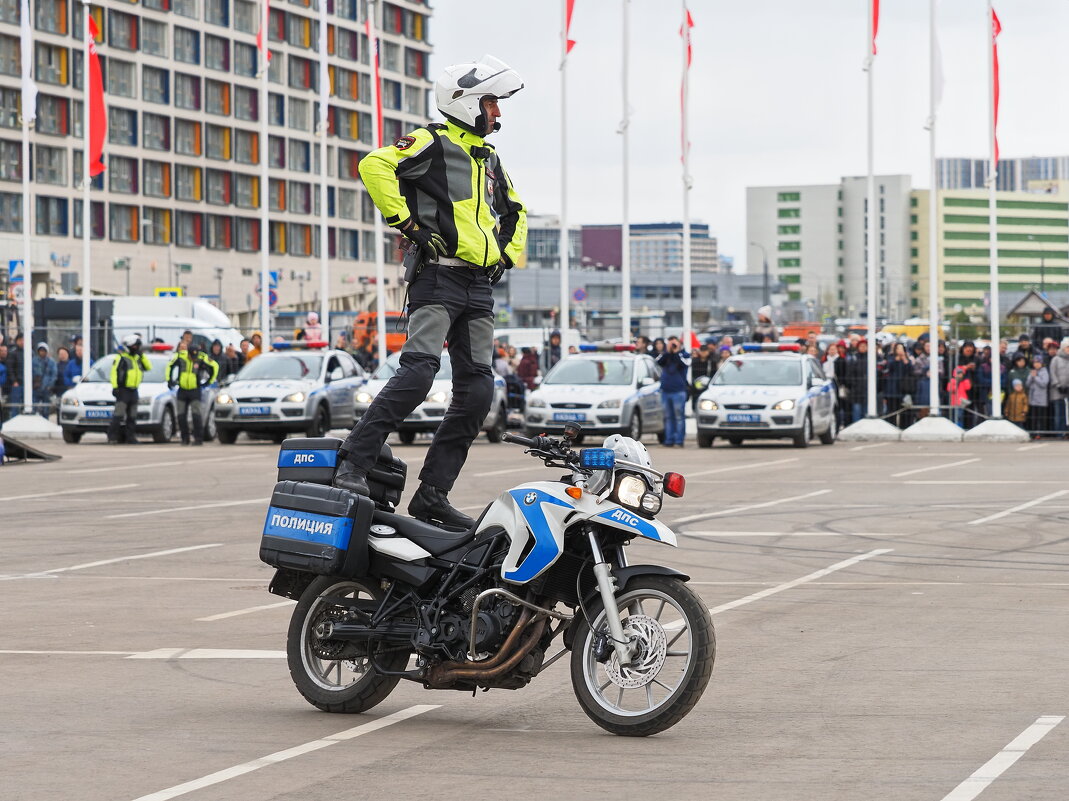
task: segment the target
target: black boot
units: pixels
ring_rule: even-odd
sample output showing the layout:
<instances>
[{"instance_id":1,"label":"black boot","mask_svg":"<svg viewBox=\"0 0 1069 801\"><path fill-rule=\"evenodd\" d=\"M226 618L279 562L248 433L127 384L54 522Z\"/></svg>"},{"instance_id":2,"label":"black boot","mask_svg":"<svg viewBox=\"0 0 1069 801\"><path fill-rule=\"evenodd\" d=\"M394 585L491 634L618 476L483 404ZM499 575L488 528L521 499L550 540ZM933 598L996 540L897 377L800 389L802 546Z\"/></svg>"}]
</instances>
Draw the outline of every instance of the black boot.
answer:
<instances>
[{"instance_id":1,"label":"black boot","mask_svg":"<svg viewBox=\"0 0 1069 801\"><path fill-rule=\"evenodd\" d=\"M408 508L410 515L425 522L430 522L451 529L466 530L474 526L474 519L457 510L449 503L446 491L422 482L419 489L410 501Z\"/></svg>"},{"instance_id":2,"label":"black boot","mask_svg":"<svg viewBox=\"0 0 1069 801\"><path fill-rule=\"evenodd\" d=\"M333 486L364 496L369 496L370 492L366 478L366 473L344 458L337 468L333 481Z\"/></svg>"}]
</instances>

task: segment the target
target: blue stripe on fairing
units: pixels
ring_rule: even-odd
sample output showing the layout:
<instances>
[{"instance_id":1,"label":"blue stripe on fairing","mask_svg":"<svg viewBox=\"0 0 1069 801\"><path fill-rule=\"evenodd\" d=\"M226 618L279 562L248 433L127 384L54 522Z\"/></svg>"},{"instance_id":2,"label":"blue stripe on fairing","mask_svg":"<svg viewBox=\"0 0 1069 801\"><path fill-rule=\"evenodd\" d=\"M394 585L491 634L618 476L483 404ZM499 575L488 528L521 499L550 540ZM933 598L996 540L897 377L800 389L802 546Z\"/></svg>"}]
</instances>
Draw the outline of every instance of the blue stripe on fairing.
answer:
<instances>
[{"instance_id":1,"label":"blue stripe on fairing","mask_svg":"<svg viewBox=\"0 0 1069 801\"><path fill-rule=\"evenodd\" d=\"M515 503L522 513L535 541L534 545L526 558L513 570L504 574L506 580L519 583L530 581L553 563L561 552L557 544L543 508L543 504L549 504L571 509L575 507L543 491L520 488L508 491ZM525 504L524 497L533 493L537 499L531 504Z\"/></svg>"},{"instance_id":2,"label":"blue stripe on fairing","mask_svg":"<svg viewBox=\"0 0 1069 801\"><path fill-rule=\"evenodd\" d=\"M630 528L640 535L657 541L661 541L660 535L655 527L647 521L621 508L617 507L597 515L596 517L618 525L622 525Z\"/></svg>"},{"instance_id":3,"label":"blue stripe on fairing","mask_svg":"<svg viewBox=\"0 0 1069 801\"><path fill-rule=\"evenodd\" d=\"M342 518L270 506L268 510L263 532L264 536L272 536L321 544L341 549L347 549L351 535L353 522L351 518Z\"/></svg>"},{"instance_id":4,"label":"blue stripe on fairing","mask_svg":"<svg viewBox=\"0 0 1069 801\"><path fill-rule=\"evenodd\" d=\"M337 467L337 449L290 449L288 450L280 450L278 458L277 467L282 468L305 467Z\"/></svg>"}]
</instances>

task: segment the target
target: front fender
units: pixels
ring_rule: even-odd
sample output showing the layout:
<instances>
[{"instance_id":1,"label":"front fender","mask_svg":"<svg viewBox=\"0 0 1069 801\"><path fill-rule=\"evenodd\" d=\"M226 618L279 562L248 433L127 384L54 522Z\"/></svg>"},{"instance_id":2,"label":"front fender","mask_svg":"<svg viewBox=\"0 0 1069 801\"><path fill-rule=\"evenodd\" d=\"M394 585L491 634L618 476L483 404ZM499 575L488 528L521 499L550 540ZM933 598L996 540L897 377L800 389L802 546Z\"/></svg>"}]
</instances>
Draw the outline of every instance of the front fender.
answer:
<instances>
[{"instance_id":1,"label":"front fender","mask_svg":"<svg viewBox=\"0 0 1069 801\"><path fill-rule=\"evenodd\" d=\"M622 568L613 568L612 572L617 581L618 586L617 593L625 591L629 582L641 575L659 575L675 577L686 581L690 581L690 576L672 568L659 565L632 565Z\"/></svg>"}]
</instances>

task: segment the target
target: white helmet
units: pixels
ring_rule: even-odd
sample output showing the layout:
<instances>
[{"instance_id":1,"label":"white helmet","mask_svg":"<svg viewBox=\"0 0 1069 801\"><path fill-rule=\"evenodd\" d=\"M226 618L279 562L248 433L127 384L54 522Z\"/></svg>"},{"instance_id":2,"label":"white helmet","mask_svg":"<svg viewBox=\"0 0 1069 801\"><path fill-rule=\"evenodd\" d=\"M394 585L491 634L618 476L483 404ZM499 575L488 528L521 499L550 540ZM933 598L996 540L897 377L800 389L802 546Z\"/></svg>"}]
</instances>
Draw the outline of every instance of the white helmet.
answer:
<instances>
[{"instance_id":1,"label":"white helmet","mask_svg":"<svg viewBox=\"0 0 1069 801\"><path fill-rule=\"evenodd\" d=\"M122 343L126 348L134 347L138 347L143 343L139 334L129 334L123 338Z\"/></svg>"},{"instance_id":2,"label":"white helmet","mask_svg":"<svg viewBox=\"0 0 1069 801\"><path fill-rule=\"evenodd\" d=\"M523 81L517 73L502 61L490 55L485 55L476 62L448 66L435 84L435 95L437 108L446 118L479 135L488 133L482 107L482 98L489 97L500 99L507 98L524 87ZM495 124L493 130L500 130L500 124Z\"/></svg>"}]
</instances>

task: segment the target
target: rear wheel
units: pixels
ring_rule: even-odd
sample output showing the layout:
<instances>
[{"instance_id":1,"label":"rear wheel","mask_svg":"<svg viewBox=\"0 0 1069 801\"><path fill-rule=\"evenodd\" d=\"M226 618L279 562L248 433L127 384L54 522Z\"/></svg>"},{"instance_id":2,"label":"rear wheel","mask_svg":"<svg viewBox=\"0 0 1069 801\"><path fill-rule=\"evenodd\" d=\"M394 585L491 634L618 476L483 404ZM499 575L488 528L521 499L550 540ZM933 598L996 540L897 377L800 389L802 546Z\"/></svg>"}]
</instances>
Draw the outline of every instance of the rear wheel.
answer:
<instances>
[{"instance_id":1,"label":"rear wheel","mask_svg":"<svg viewBox=\"0 0 1069 801\"><path fill-rule=\"evenodd\" d=\"M164 410L160 425L151 433L155 443L167 443L173 438L176 427L175 414L173 409L169 407Z\"/></svg>"},{"instance_id":2,"label":"rear wheel","mask_svg":"<svg viewBox=\"0 0 1069 801\"><path fill-rule=\"evenodd\" d=\"M239 433L236 429L225 427L224 428L216 427L216 435L220 444L229 445L234 444Z\"/></svg>"},{"instance_id":3,"label":"rear wheel","mask_svg":"<svg viewBox=\"0 0 1069 801\"><path fill-rule=\"evenodd\" d=\"M62 430L63 442L70 444L78 444L81 440L84 432L80 432L69 428L65 428Z\"/></svg>"},{"instance_id":4,"label":"rear wheel","mask_svg":"<svg viewBox=\"0 0 1069 801\"><path fill-rule=\"evenodd\" d=\"M396 432L402 444L406 445L410 445L414 443L416 436L416 432L412 431L403 431L405 430Z\"/></svg>"},{"instance_id":5,"label":"rear wheel","mask_svg":"<svg viewBox=\"0 0 1069 801\"><path fill-rule=\"evenodd\" d=\"M697 443L700 448L710 448L714 444L715 436L711 434L705 433L699 431L697 435Z\"/></svg>"},{"instance_id":6,"label":"rear wheel","mask_svg":"<svg viewBox=\"0 0 1069 801\"><path fill-rule=\"evenodd\" d=\"M314 630L322 622L341 617L345 614L325 599L340 598L369 600L379 598L381 593L375 584L326 576L316 578L304 591L292 615L287 638L287 658L291 676L298 690L309 703L324 711L343 713L360 713L372 708L386 698L399 681L399 676L381 676L371 665L366 645L317 638ZM375 660L384 670L397 671L405 669L410 654L405 649L385 651L376 645Z\"/></svg>"},{"instance_id":7,"label":"rear wheel","mask_svg":"<svg viewBox=\"0 0 1069 801\"><path fill-rule=\"evenodd\" d=\"M812 438L813 434L811 415L807 412L804 418L802 429L793 439L793 445L797 448L806 448Z\"/></svg>"},{"instance_id":8,"label":"rear wheel","mask_svg":"<svg viewBox=\"0 0 1069 801\"><path fill-rule=\"evenodd\" d=\"M647 736L666 730L680 721L698 702L710 679L715 658L715 635L708 609L698 596L677 577L645 575L634 578L617 598L624 634L635 649L630 666L622 667L613 648L608 647L608 658L599 659L605 650L600 641L608 632L605 610L599 603L589 610L594 624L581 621L574 640L571 659L571 675L574 691L583 710L597 725L614 734L626 736Z\"/></svg>"}]
</instances>

